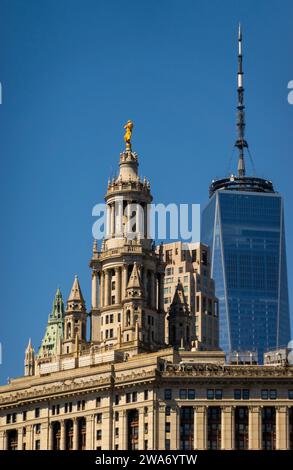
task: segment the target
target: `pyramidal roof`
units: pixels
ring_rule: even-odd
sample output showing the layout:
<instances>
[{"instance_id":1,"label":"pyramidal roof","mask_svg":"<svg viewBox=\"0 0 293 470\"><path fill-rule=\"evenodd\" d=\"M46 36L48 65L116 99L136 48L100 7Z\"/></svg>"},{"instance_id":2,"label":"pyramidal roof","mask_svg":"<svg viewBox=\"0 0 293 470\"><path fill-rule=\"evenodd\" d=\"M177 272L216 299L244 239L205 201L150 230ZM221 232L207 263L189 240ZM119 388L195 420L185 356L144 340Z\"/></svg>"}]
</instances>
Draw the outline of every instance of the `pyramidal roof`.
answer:
<instances>
[{"instance_id":1,"label":"pyramidal roof","mask_svg":"<svg viewBox=\"0 0 293 470\"><path fill-rule=\"evenodd\" d=\"M131 275L128 283L127 288L136 288L142 289L142 286L140 277L138 269L136 262L134 262L134 263Z\"/></svg>"},{"instance_id":2,"label":"pyramidal roof","mask_svg":"<svg viewBox=\"0 0 293 470\"><path fill-rule=\"evenodd\" d=\"M185 298L184 289L182 284L180 280L178 280L178 282L173 298L171 305L171 306L182 305L187 306L187 303Z\"/></svg>"},{"instance_id":3,"label":"pyramidal roof","mask_svg":"<svg viewBox=\"0 0 293 470\"><path fill-rule=\"evenodd\" d=\"M80 301L84 303L84 299L82 294L77 275L75 275L75 277L69 296L68 301Z\"/></svg>"}]
</instances>

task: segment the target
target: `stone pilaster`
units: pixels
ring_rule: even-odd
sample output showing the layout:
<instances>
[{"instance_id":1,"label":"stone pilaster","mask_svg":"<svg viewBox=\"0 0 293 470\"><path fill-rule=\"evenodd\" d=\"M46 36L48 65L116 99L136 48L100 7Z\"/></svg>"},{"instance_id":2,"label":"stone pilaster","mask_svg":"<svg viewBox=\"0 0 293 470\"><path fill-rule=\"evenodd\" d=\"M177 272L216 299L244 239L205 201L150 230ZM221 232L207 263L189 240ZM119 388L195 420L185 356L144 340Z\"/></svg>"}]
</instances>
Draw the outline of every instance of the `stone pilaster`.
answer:
<instances>
[{"instance_id":1,"label":"stone pilaster","mask_svg":"<svg viewBox=\"0 0 293 470\"><path fill-rule=\"evenodd\" d=\"M276 450L288 450L289 448L289 418L288 407L284 406L280 406L276 407Z\"/></svg>"},{"instance_id":2,"label":"stone pilaster","mask_svg":"<svg viewBox=\"0 0 293 470\"><path fill-rule=\"evenodd\" d=\"M78 424L79 426L78 420L79 419L75 418L73 420L73 450L78 450Z\"/></svg>"},{"instance_id":3,"label":"stone pilaster","mask_svg":"<svg viewBox=\"0 0 293 470\"><path fill-rule=\"evenodd\" d=\"M144 450L144 410L145 409L141 408L139 410L139 428L138 433L139 431L138 438L138 449L140 450Z\"/></svg>"},{"instance_id":4,"label":"stone pilaster","mask_svg":"<svg viewBox=\"0 0 293 470\"><path fill-rule=\"evenodd\" d=\"M221 409L221 448L224 450L233 450L234 446L234 411L233 407L229 406L223 406Z\"/></svg>"},{"instance_id":5,"label":"stone pilaster","mask_svg":"<svg viewBox=\"0 0 293 470\"><path fill-rule=\"evenodd\" d=\"M198 406L194 407L194 449L202 450L206 450L207 448L207 407L203 406Z\"/></svg>"},{"instance_id":6,"label":"stone pilaster","mask_svg":"<svg viewBox=\"0 0 293 470\"><path fill-rule=\"evenodd\" d=\"M253 406L249 407L249 450L260 450L261 448L261 438L262 440L261 431L261 407L257 406Z\"/></svg>"},{"instance_id":7,"label":"stone pilaster","mask_svg":"<svg viewBox=\"0 0 293 470\"><path fill-rule=\"evenodd\" d=\"M164 450L165 448L165 406L163 405L159 405L158 411L158 415L157 434L157 450Z\"/></svg>"},{"instance_id":8,"label":"stone pilaster","mask_svg":"<svg viewBox=\"0 0 293 470\"><path fill-rule=\"evenodd\" d=\"M90 415L86 417L86 450L94 450L94 437L95 439L94 432L94 415Z\"/></svg>"},{"instance_id":9,"label":"stone pilaster","mask_svg":"<svg viewBox=\"0 0 293 470\"><path fill-rule=\"evenodd\" d=\"M171 450L175 450L179 449L179 442L180 438L179 434L180 428L180 408L174 407L175 408L171 408L170 417L170 431L171 429L170 436L170 448Z\"/></svg>"},{"instance_id":10,"label":"stone pilaster","mask_svg":"<svg viewBox=\"0 0 293 470\"><path fill-rule=\"evenodd\" d=\"M102 437L102 441L101 445L103 450L111 450L112 448L112 413L107 410L103 412L103 418Z\"/></svg>"},{"instance_id":11,"label":"stone pilaster","mask_svg":"<svg viewBox=\"0 0 293 470\"><path fill-rule=\"evenodd\" d=\"M98 304L98 294L97 296L98 288L98 277L97 272L98 271L94 270L92 272L92 297L91 301L92 305L92 308L97 308Z\"/></svg>"},{"instance_id":12,"label":"stone pilaster","mask_svg":"<svg viewBox=\"0 0 293 470\"><path fill-rule=\"evenodd\" d=\"M65 422L66 421L62 420L60 422L61 429L60 427L60 450L65 450Z\"/></svg>"}]
</instances>

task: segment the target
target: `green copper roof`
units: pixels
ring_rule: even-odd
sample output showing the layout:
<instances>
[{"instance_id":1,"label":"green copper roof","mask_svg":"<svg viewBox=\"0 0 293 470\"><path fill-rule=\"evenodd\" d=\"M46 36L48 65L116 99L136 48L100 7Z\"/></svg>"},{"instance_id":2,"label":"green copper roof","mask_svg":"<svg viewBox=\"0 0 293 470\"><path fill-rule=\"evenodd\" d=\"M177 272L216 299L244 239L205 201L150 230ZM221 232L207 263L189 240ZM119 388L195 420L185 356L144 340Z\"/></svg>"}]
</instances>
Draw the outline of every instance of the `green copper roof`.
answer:
<instances>
[{"instance_id":1,"label":"green copper roof","mask_svg":"<svg viewBox=\"0 0 293 470\"><path fill-rule=\"evenodd\" d=\"M58 287L54 299L51 313L49 314L47 327L38 353L39 357L50 356L56 354L57 350L57 346L59 342L63 337L64 325L64 304L61 292Z\"/></svg>"}]
</instances>

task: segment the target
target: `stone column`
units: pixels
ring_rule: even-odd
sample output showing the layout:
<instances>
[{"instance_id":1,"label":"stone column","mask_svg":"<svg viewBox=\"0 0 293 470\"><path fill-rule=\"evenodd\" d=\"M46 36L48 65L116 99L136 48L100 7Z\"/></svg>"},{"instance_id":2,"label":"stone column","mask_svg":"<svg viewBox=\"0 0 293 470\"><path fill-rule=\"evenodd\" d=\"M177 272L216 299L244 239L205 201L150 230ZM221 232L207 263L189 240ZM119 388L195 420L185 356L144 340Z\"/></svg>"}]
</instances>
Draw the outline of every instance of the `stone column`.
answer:
<instances>
[{"instance_id":1,"label":"stone column","mask_svg":"<svg viewBox=\"0 0 293 470\"><path fill-rule=\"evenodd\" d=\"M17 450L22 450L23 439L23 435L22 428L18 428L17 432L18 434L18 443Z\"/></svg>"},{"instance_id":2,"label":"stone column","mask_svg":"<svg viewBox=\"0 0 293 470\"><path fill-rule=\"evenodd\" d=\"M0 450L7 450L8 446L7 437L7 431L0 431Z\"/></svg>"},{"instance_id":3,"label":"stone column","mask_svg":"<svg viewBox=\"0 0 293 470\"><path fill-rule=\"evenodd\" d=\"M166 421L165 412L165 406L163 405L159 405L158 412L158 419L157 438L157 450L165 450L165 419Z\"/></svg>"},{"instance_id":4,"label":"stone column","mask_svg":"<svg viewBox=\"0 0 293 470\"><path fill-rule=\"evenodd\" d=\"M95 437L93 434L94 416L95 415L88 415L90 416L86 416L86 450L94 450L94 442L93 442Z\"/></svg>"},{"instance_id":5,"label":"stone column","mask_svg":"<svg viewBox=\"0 0 293 470\"><path fill-rule=\"evenodd\" d=\"M124 264L122 270L122 299L124 299L126 295L127 279L127 266L128 265Z\"/></svg>"},{"instance_id":6,"label":"stone column","mask_svg":"<svg viewBox=\"0 0 293 470\"><path fill-rule=\"evenodd\" d=\"M49 436L48 443L48 450L53 450L53 426L51 422L48 427Z\"/></svg>"},{"instance_id":7,"label":"stone column","mask_svg":"<svg viewBox=\"0 0 293 470\"><path fill-rule=\"evenodd\" d=\"M154 423L154 407L152 406L153 407L148 407L148 432L149 430L148 439L148 450L154 450L155 445L154 447L155 442L154 437L155 428Z\"/></svg>"},{"instance_id":8,"label":"stone column","mask_svg":"<svg viewBox=\"0 0 293 470\"><path fill-rule=\"evenodd\" d=\"M26 437L26 449L29 450L34 450L33 447L33 432L32 425L28 425L30 426L27 426Z\"/></svg>"},{"instance_id":9,"label":"stone column","mask_svg":"<svg viewBox=\"0 0 293 470\"><path fill-rule=\"evenodd\" d=\"M107 411L103 412L103 418L102 437L102 441L101 445L103 450L111 450L112 448L112 438L111 440L112 434L112 414L110 411Z\"/></svg>"},{"instance_id":10,"label":"stone column","mask_svg":"<svg viewBox=\"0 0 293 470\"><path fill-rule=\"evenodd\" d=\"M253 406L249 407L249 450L260 450L261 448L261 442L262 438L261 433L261 407L256 406Z\"/></svg>"},{"instance_id":11,"label":"stone column","mask_svg":"<svg viewBox=\"0 0 293 470\"><path fill-rule=\"evenodd\" d=\"M109 205L107 205L106 210L106 237L104 238L109 238L110 234L110 229L111 225L110 220L111 214L111 210Z\"/></svg>"},{"instance_id":12,"label":"stone column","mask_svg":"<svg viewBox=\"0 0 293 470\"><path fill-rule=\"evenodd\" d=\"M46 422L41 424L40 443L40 449L43 450L48 450L49 440L50 424L49 424Z\"/></svg>"},{"instance_id":13,"label":"stone column","mask_svg":"<svg viewBox=\"0 0 293 470\"><path fill-rule=\"evenodd\" d=\"M276 407L276 450L288 450L289 448L289 418L288 407L284 406L280 406Z\"/></svg>"},{"instance_id":14,"label":"stone column","mask_svg":"<svg viewBox=\"0 0 293 470\"><path fill-rule=\"evenodd\" d=\"M223 406L221 409L221 449L224 450L233 450L234 448L234 409L230 406Z\"/></svg>"},{"instance_id":15,"label":"stone column","mask_svg":"<svg viewBox=\"0 0 293 470\"><path fill-rule=\"evenodd\" d=\"M60 422L61 429L60 427L60 450L65 450L65 422L66 421L62 420Z\"/></svg>"},{"instance_id":16,"label":"stone column","mask_svg":"<svg viewBox=\"0 0 293 470\"><path fill-rule=\"evenodd\" d=\"M180 435L179 437L180 425L180 408L174 407L176 408L171 408L170 417L170 450L178 450L179 448L179 443Z\"/></svg>"},{"instance_id":17,"label":"stone column","mask_svg":"<svg viewBox=\"0 0 293 470\"><path fill-rule=\"evenodd\" d=\"M194 449L201 450L206 450L207 448L207 407L203 406L196 406L194 410Z\"/></svg>"},{"instance_id":18,"label":"stone column","mask_svg":"<svg viewBox=\"0 0 293 470\"><path fill-rule=\"evenodd\" d=\"M105 275L103 271L101 271L100 274L100 307L103 307L104 305L104 293Z\"/></svg>"},{"instance_id":19,"label":"stone column","mask_svg":"<svg viewBox=\"0 0 293 470\"><path fill-rule=\"evenodd\" d=\"M121 302L121 269L122 268L119 267L115 268L116 282L116 303L120 304Z\"/></svg>"},{"instance_id":20,"label":"stone column","mask_svg":"<svg viewBox=\"0 0 293 470\"><path fill-rule=\"evenodd\" d=\"M78 450L78 419L74 417L73 420L73 450Z\"/></svg>"},{"instance_id":21,"label":"stone column","mask_svg":"<svg viewBox=\"0 0 293 470\"><path fill-rule=\"evenodd\" d=\"M97 308L97 300L98 294L97 296L98 281L97 283L98 277L97 272L98 271L94 270L92 272L92 308Z\"/></svg>"},{"instance_id":22,"label":"stone column","mask_svg":"<svg viewBox=\"0 0 293 470\"><path fill-rule=\"evenodd\" d=\"M138 449L140 450L144 450L144 410L145 409L141 408L139 410L139 428L138 433L139 431L138 438Z\"/></svg>"},{"instance_id":23,"label":"stone column","mask_svg":"<svg viewBox=\"0 0 293 470\"><path fill-rule=\"evenodd\" d=\"M111 205L111 237L114 237L115 235L115 206L113 205Z\"/></svg>"},{"instance_id":24,"label":"stone column","mask_svg":"<svg viewBox=\"0 0 293 470\"><path fill-rule=\"evenodd\" d=\"M105 280L104 297L104 306L109 306L110 304L109 300L110 294L110 271L111 270L107 269L105 271Z\"/></svg>"},{"instance_id":25,"label":"stone column","mask_svg":"<svg viewBox=\"0 0 293 470\"><path fill-rule=\"evenodd\" d=\"M122 410L120 413L119 420L119 450L127 450L127 442L128 438L127 431L127 414L126 410Z\"/></svg>"}]
</instances>

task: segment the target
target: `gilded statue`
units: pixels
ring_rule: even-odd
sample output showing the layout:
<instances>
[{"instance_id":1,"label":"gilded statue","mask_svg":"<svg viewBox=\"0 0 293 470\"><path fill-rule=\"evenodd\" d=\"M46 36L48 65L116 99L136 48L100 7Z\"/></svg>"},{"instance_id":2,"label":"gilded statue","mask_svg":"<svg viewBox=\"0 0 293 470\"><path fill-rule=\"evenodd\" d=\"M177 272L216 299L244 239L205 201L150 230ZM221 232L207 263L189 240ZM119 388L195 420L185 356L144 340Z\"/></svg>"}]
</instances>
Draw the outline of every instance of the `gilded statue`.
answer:
<instances>
[{"instance_id":1,"label":"gilded statue","mask_svg":"<svg viewBox=\"0 0 293 470\"><path fill-rule=\"evenodd\" d=\"M126 147L127 149L131 149L131 139L133 127L134 125L132 121L130 120L128 120L126 124L124 126L125 131L124 140L126 143Z\"/></svg>"}]
</instances>

